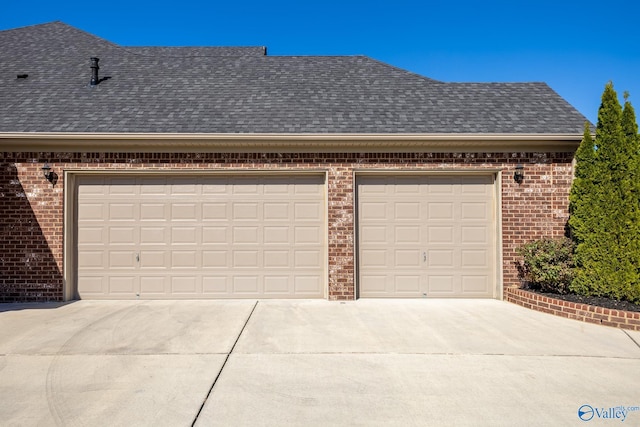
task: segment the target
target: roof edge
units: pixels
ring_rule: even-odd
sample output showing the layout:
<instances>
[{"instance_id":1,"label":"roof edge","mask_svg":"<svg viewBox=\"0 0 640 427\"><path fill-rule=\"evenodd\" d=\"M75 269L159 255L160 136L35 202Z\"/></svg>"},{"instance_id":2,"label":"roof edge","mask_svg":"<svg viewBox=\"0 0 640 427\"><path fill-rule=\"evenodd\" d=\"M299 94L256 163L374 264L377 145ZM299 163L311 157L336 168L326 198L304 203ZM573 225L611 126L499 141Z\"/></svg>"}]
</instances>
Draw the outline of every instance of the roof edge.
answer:
<instances>
[{"instance_id":1,"label":"roof edge","mask_svg":"<svg viewBox=\"0 0 640 427\"><path fill-rule=\"evenodd\" d=\"M517 152L530 151L575 151L584 134L466 134L462 133L448 134L358 134L346 133L342 134L292 133L282 134L170 133L65 133L7 132L0 134L0 145L5 152L45 151L60 152L74 151L93 152L200 152L293 151L311 152L324 151L403 151L447 152L492 151L498 152L513 151Z\"/></svg>"}]
</instances>

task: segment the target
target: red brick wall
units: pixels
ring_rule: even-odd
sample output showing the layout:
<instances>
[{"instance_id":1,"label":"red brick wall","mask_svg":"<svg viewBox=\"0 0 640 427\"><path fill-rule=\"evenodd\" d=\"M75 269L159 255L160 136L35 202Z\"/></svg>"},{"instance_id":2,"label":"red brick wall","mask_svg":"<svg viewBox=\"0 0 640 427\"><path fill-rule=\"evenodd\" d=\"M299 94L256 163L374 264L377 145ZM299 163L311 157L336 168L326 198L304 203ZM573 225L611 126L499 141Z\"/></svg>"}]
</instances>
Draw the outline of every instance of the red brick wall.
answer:
<instances>
[{"instance_id":1,"label":"red brick wall","mask_svg":"<svg viewBox=\"0 0 640 427\"><path fill-rule=\"evenodd\" d=\"M538 294L521 289L513 288L506 288L504 294L506 300L513 303L520 305L526 308L580 321L625 329L640 331L640 312L633 312L621 310L617 310L594 306L562 300Z\"/></svg>"},{"instance_id":2,"label":"red brick wall","mask_svg":"<svg viewBox=\"0 0 640 427\"><path fill-rule=\"evenodd\" d=\"M505 287L517 283L515 248L524 242L544 236L561 236L567 219L568 195L572 174L573 153L181 153L0 153L0 219L0 301L29 301L62 300L63 244L63 171L68 170L136 170L235 169L282 171L315 169L328 172L328 226L329 300L353 299L355 295L354 241L354 172L369 169L431 171L456 170L503 170L502 185L503 274ZM59 178L54 186L45 180L40 169L47 161ZM514 183L513 170L516 164L523 164L525 176L522 184Z\"/></svg>"}]
</instances>

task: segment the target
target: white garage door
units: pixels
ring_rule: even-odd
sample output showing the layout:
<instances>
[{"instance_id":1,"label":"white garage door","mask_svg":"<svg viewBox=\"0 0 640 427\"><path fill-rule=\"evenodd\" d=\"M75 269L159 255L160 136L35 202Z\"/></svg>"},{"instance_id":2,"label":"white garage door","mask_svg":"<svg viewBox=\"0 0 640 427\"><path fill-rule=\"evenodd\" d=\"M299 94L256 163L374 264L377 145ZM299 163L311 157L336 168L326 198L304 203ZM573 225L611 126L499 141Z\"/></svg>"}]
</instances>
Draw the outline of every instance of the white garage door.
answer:
<instances>
[{"instance_id":1,"label":"white garage door","mask_svg":"<svg viewBox=\"0 0 640 427\"><path fill-rule=\"evenodd\" d=\"M322 176L177 176L153 177L131 176L120 177L94 176L79 177L77 187L77 297L87 299L132 299L219 298L316 298L324 296L325 234L324 180Z\"/></svg>"},{"instance_id":2,"label":"white garage door","mask_svg":"<svg viewBox=\"0 0 640 427\"><path fill-rule=\"evenodd\" d=\"M496 233L494 176L413 176L367 176L357 179L358 211L358 246L359 296L364 297L493 297L496 285L495 267L496 261Z\"/></svg>"}]
</instances>

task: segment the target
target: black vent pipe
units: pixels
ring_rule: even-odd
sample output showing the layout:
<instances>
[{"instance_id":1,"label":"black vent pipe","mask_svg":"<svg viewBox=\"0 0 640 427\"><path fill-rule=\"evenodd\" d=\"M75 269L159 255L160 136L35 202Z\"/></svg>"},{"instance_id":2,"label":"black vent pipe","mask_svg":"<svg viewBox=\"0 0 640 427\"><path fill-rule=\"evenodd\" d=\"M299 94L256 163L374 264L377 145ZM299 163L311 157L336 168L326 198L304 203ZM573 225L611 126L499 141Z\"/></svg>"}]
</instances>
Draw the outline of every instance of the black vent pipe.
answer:
<instances>
[{"instance_id":1,"label":"black vent pipe","mask_svg":"<svg viewBox=\"0 0 640 427\"><path fill-rule=\"evenodd\" d=\"M97 85L99 82L99 76L98 72L99 68L98 61L99 63L99 58L95 57L90 57L91 63L91 68L92 72L91 76L90 85L93 86Z\"/></svg>"}]
</instances>

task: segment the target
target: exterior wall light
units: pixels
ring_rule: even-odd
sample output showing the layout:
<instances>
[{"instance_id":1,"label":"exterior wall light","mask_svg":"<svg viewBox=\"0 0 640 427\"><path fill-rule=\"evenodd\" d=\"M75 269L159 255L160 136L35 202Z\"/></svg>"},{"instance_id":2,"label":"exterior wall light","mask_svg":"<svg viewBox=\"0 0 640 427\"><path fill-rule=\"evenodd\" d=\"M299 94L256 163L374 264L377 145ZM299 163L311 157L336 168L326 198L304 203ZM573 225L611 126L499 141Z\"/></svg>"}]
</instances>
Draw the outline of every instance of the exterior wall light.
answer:
<instances>
[{"instance_id":1,"label":"exterior wall light","mask_svg":"<svg viewBox=\"0 0 640 427\"><path fill-rule=\"evenodd\" d=\"M522 182L524 178L524 167L522 164L518 164L515 168L514 175L514 181L518 183L518 184L522 183Z\"/></svg>"},{"instance_id":2,"label":"exterior wall light","mask_svg":"<svg viewBox=\"0 0 640 427\"><path fill-rule=\"evenodd\" d=\"M53 183L55 177L55 173L51 170L51 166L47 163L45 163L41 169L45 178L46 179L51 183Z\"/></svg>"}]
</instances>

